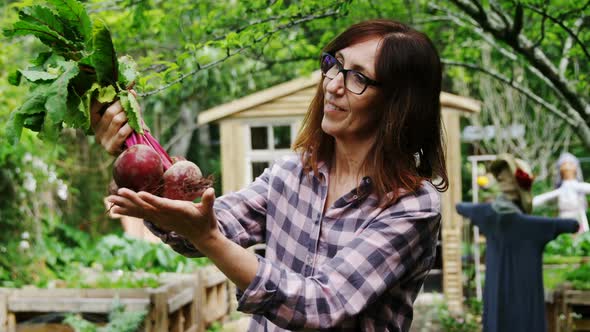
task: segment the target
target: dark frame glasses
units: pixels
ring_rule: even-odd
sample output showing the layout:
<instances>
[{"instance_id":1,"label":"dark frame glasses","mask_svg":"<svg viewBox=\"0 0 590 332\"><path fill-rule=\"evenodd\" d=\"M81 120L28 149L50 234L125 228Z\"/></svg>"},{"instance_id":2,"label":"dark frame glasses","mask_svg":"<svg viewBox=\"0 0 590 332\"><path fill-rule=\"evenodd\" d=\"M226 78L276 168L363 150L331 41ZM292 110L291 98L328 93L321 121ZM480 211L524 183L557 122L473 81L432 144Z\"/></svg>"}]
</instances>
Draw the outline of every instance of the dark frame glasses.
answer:
<instances>
[{"instance_id":1,"label":"dark frame glasses","mask_svg":"<svg viewBox=\"0 0 590 332\"><path fill-rule=\"evenodd\" d=\"M333 80L339 73L343 73L345 85L346 89L352 93L359 95L363 93L369 85L375 86L379 86L381 83L367 77L363 74L357 71L349 69L344 69L342 63L336 59L334 55L326 52L322 52L320 63L320 68L323 76Z\"/></svg>"}]
</instances>

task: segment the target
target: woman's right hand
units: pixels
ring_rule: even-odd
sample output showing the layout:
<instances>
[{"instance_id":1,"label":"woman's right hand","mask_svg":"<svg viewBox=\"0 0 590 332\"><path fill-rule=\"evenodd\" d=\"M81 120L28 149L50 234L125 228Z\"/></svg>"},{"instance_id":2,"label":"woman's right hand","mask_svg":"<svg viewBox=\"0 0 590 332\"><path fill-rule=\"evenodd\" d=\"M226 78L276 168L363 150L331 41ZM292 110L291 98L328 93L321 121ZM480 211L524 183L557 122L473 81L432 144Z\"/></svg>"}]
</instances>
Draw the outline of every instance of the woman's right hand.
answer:
<instances>
[{"instance_id":1,"label":"woman's right hand","mask_svg":"<svg viewBox=\"0 0 590 332\"><path fill-rule=\"evenodd\" d=\"M91 107L91 126L95 134L96 142L104 147L107 152L113 155L117 155L121 153L123 149L123 145L126 139L133 131L131 127L129 126L126 115L119 100L115 102L106 108L105 112L101 116L100 112L104 105L94 100Z\"/></svg>"}]
</instances>

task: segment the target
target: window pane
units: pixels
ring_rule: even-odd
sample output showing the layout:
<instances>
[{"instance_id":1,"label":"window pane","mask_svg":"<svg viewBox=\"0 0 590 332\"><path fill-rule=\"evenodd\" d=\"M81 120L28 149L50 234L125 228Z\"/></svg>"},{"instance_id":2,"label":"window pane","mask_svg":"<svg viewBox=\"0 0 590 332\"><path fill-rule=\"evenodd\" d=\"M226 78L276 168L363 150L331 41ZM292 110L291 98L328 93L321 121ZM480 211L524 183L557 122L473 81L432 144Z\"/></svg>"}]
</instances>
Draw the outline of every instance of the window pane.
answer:
<instances>
[{"instance_id":1,"label":"window pane","mask_svg":"<svg viewBox=\"0 0 590 332\"><path fill-rule=\"evenodd\" d=\"M251 145L252 149L268 149L268 136L267 127L252 127L250 128L251 140Z\"/></svg>"},{"instance_id":2,"label":"window pane","mask_svg":"<svg viewBox=\"0 0 590 332\"><path fill-rule=\"evenodd\" d=\"M269 162L252 162L252 180L256 179L256 178L264 172L264 169L269 167Z\"/></svg>"},{"instance_id":3,"label":"window pane","mask_svg":"<svg viewBox=\"0 0 590 332\"><path fill-rule=\"evenodd\" d=\"M285 126L273 126L274 142L274 148L277 149L289 149L291 144L291 127L287 125Z\"/></svg>"}]
</instances>

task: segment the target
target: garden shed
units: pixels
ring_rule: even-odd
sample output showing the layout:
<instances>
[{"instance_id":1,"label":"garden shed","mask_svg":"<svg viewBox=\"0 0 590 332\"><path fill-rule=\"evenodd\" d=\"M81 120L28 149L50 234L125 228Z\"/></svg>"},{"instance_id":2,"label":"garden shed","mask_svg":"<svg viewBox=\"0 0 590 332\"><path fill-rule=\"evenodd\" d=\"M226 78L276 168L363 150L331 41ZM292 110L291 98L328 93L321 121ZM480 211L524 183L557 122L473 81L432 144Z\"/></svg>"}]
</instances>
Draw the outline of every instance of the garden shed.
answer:
<instances>
[{"instance_id":1,"label":"garden shed","mask_svg":"<svg viewBox=\"0 0 590 332\"><path fill-rule=\"evenodd\" d=\"M220 135L222 174L222 191L225 193L239 190L249 183L276 159L282 155L287 154L315 92L321 77L319 71L307 76L298 78L199 113L198 125L213 123L219 124ZM442 282L441 287L450 310L461 311L463 297L461 261L462 218L456 213L454 205L462 200L461 189L461 181L460 116L474 114L480 111L480 101L444 92L440 96L446 135L447 153L447 164L450 181L449 190L443 194L443 223L439 253L441 257L431 274Z\"/></svg>"}]
</instances>

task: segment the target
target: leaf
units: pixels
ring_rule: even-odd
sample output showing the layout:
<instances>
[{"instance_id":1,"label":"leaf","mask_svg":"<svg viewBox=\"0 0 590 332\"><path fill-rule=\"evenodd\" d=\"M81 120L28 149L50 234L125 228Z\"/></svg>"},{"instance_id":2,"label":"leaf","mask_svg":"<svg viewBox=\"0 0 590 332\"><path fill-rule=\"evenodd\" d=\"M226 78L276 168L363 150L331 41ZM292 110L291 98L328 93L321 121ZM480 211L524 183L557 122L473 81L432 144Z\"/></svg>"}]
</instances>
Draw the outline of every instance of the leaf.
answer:
<instances>
[{"instance_id":1,"label":"leaf","mask_svg":"<svg viewBox=\"0 0 590 332\"><path fill-rule=\"evenodd\" d=\"M37 58L31 61L31 64L38 66L40 66L44 65L51 56L55 54L52 52L42 52L38 54Z\"/></svg>"},{"instance_id":2,"label":"leaf","mask_svg":"<svg viewBox=\"0 0 590 332\"><path fill-rule=\"evenodd\" d=\"M66 21L66 27L73 33L73 37L78 41L86 43L90 41L92 37L92 24L83 4L75 0L47 0L47 2L53 5L57 11L62 21Z\"/></svg>"},{"instance_id":3,"label":"leaf","mask_svg":"<svg viewBox=\"0 0 590 332\"><path fill-rule=\"evenodd\" d=\"M139 121L141 118L139 105L134 95L130 93L125 90L119 93L119 97L123 108L127 116L130 127L140 134L143 134L143 129Z\"/></svg>"},{"instance_id":4,"label":"leaf","mask_svg":"<svg viewBox=\"0 0 590 332\"><path fill-rule=\"evenodd\" d=\"M47 82L48 83L38 84L32 87L30 92L23 104L14 112L25 115L28 114L44 113L45 111L46 93L49 88L51 83Z\"/></svg>"},{"instance_id":5,"label":"leaf","mask_svg":"<svg viewBox=\"0 0 590 332\"><path fill-rule=\"evenodd\" d=\"M23 122L23 126L33 131L38 132L41 130L43 124L45 113L36 113L38 114L33 114L26 117Z\"/></svg>"},{"instance_id":6,"label":"leaf","mask_svg":"<svg viewBox=\"0 0 590 332\"><path fill-rule=\"evenodd\" d=\"M8 82L12 85L17 86L20 84L21 76L22 78L22 73L18 70L15 71L9 74L8 78Z\"/></svg>"},{"instance_id":7,"label":"leaf","mask_svg":"<svg viewBox=\"0 0 590 332\"><path fill-rule=\"evenodd\" d=\"M82 44L76 44L75 40L71 40L66 36L64 24L49 8L40 6L24 7L19 13L20 20L13 25L13 29L4 30L4 34L8 37L30 35L36 36L45 44L51 48L57 53L65 56L69 59L74 59L79 58L79 54L82 50Z\"/></svg>"},{"instance_id":8,"label":"leaf","mask_svg":"<svg viewBox=\"0 0 590 332\"><path fill-rule=\"evenodd\" d=\"M25 115L17 112L18 111L13 111L10 115L9 120L6 127L6 136L9 142L8 143L13 145L19 142L21 136L25 118Z\"/></svg>"},{"instance_id":9,"label":"leaf","mask_svg":"<svg viewBox=\"0 0 590 332\"><path fill-rule=\"evenodd\" d=\"M117 59L115 50L112 41L110 32L103 21L96 21L93 31L92 54L90 57L91 64L96 70L97 81L102 85L100 86L115 85L118 77L117 70Z\"/></svg>"},{"instance_id":10,"label":"leaf","mask_svg":"<svg viewBox=\"0 0 590 332\"><path fill-rule=\"evenodd\" d=\"M114 101L117 95L117 93L115 90L114 86L110 85L106 87L102 87L98 86L98 92L97 101L101 103L110 103Z\"/></svg>"},{"instance_id":11,"label":"leaf","mask_svg":"<svg viewBox=\"0 0 590 332\"><path fill-rule=\"evenodd\" d=\"M60 133L63 128L62 122L56 122L52 121L48 114L46 114L43 125L40 132L39 131L38 137L42 140L53 142L57 141Z\"/></svg>"},{"instance_id":12,"label":"leaf","mask_svg":"<svg viewBox=\"0 0 590 332\"><path fill-rule=\"evenodd\" d=\"M136 80L139 75L137 68L137 64L130 55L126 55L118 58L118 68L119 78L118 82L122 84L124 88L128 88L132 83L136 81Z\"/></svg>"},{"instance_id":13,"label":"leaf","mask_svg":"<svg viewBox=\"0 0 590 332\"><path fill-rule=\"evenodd\" d=\"M74 91L69 91L67 99L67 104L66 113L64 117L64 124L72 128L81 128L86 132L90 127L90 114L85 112L83 105L82 100Z\"/></svg>"},{"instance_id":14,"label":"leaf","mask_svg":"<svg viewBox=\"0 0 590 332\"><path fill-rule=\"evenodd\" d=\"M46 93L47 101L46 99L45 108L49 114L47 118L57 125L63 121L65 117L67 107L68 85L71 79L79 73L79 69L75 61L63 61L59 63L63 70L63 72L56 80L52 82L50 87Z\"/></svg>"},{"instance_id":15,"label":"leaf","mask_svg":"<svg viewBox=\"0 0 590 332\"><path fill-rule=\"evenodd\" d=\"M20 70L19 72L28 80L32 82L35 82L41 80L51 80L56 79L59 75L60 74L54 73L50 73L46 71L38 70Z\"/></svg>"}]
</instances>

